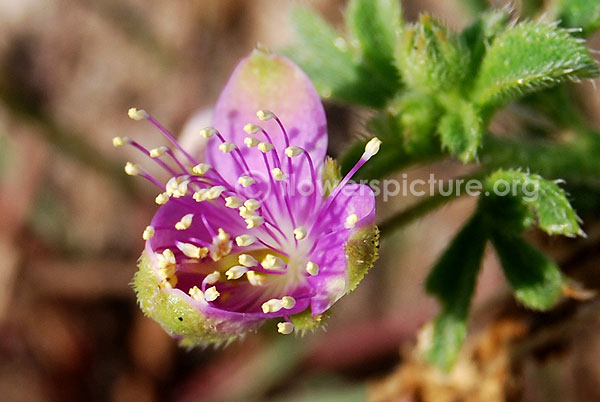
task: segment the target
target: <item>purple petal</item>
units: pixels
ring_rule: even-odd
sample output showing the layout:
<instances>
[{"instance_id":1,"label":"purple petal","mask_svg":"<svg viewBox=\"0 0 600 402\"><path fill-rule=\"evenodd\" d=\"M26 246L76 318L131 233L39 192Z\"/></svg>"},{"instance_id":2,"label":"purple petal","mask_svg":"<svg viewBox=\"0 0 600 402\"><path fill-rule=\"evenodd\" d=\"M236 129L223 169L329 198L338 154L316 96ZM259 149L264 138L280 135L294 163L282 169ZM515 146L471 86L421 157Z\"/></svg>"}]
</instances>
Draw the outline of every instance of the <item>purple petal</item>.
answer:
<instances>
[{"instance_id":1,"label":"purple petal","mask_svg":"<svg viewBox=\"0 0 600 402\"><path fill-rule=\"evenodd\" d=\"M213 126L220 131L226 140L235 143L241 151L251 171L267 173L262 152L255 148L247 148L243 139L249 136L243 129L247 123L253 123L264 128L272 140L282 165L282 170L289 176L287 158L284 153L286 145L283 133L275 120L261 121L256 116L257 111L266 109L271 111L280 118L289 136L291 145L298 146L307 150L318 172L324 158L327 146L327 132L325 114L318 94L309 79L296 65L286 58L256 50L239 63L221 94L216 106ZM207 160L216 167L227 180L235 184L241 172L239 165L235 163L232 157L235 152L225 156L218 148L221 142L217 138L213 138L207 147ZM297 179L310 178L310 172L302 156L296 156L293 169ZM255 137L261 141L266 141L264 134L256 133ZM271 168L275 167L270 158Z\"/></svg>"}]
</instances>

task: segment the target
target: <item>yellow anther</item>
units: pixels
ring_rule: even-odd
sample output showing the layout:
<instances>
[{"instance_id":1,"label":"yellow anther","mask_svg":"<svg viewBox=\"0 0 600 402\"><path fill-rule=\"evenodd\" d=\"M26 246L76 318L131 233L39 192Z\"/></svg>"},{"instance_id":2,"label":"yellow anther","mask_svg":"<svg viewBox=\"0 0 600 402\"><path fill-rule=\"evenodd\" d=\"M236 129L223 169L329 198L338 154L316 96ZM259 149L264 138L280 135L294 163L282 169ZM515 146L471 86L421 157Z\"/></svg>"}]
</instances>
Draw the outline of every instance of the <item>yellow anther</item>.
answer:
<instances>
[{"instance_id":1,"label":"yellow anther","mask_svg":"<svg viewBox=\"0 0 600 402\"><path fill-rule=\"evenodd\" d=\"M261 128L251 123L247 123L243 128L246 133L251 134L255 134L261 130Z\"/></svg>"},{"instance_id":2,"label":"yellow anther","mask_svg":"<svg viewBox=\"0 0 600 402\"><path fill-rule=\"evenodd\" d=\"M305 238L307 234L307 232L305 228L301 226L296 228L295 228L293 232L294 235L296 240L301 240Z\"/></svg>"},{"instance_id":3,"label":"yellow anther","mask_svg":"<svg viewBox=\"0 0 600 402\"><path fill-rule=\"evenodd\" d=\"M251 235L244 234L236 237L236 244L241 247L249 246L256 242L256 237Z\"/></svg>"},{"instance_id":4,"label":"yellow anther","mask_svg":"<svg viewBox=\"0 0 600 402\"><path fill-rule=\"evenodd\" d=\"M216 134L217 130L211 127L207 127L202 129L199 132L201 136L205 138L209 138L213 137Z\"/></svg>"},{"instance_id":5,"label":"yellow anther","mask_svg":"<svg viewBox=\"0 0 600 402\"><path fill-rule=\"evenodd\" d=\"M296 304L296 301L293 297L289 296L283 296L281 300L282 307L286 309L290 309L294 308Z\"/></svg>"},{"instance_id":6,"label":"yellow anther","mask_svg":"<svg viewBox=\"0 0 600 402\"><path fill-rule=\"evenodd\" d=\"M120 147L130 143L132 141L127 137L121 137L117 136L113 138L112 142L114 147Z\"/></svg>"},{"instance_id":7,"label":"yellow anther","mask_svg":"<svg viewBox=\"0 0 600 402\"><path fill-rule=\"evenodd\" d=\"M208 253L208 249L199 247L189 243L178 242L177 247L181 250L183 254L190 258L196 259L205 258Z\"/></svg>"},{"instance_id":8,"label":"yellow anther","mask_svg":"<svg viewBox=\"0 0 600 402\"><path fill-rule=\"evenodd\" d=\"M196 174L197 175L203 175L209 171L211 167L212 166L206 163L199 163L192 168L192 173Z\"/></svg>"},{"instance_id":9,"label":"yellow anther","mask_svg":"<svg viewBox=\"0 0 600 402\"><path fill-rule=\"evenodd\" d=\"M214 271L213 273L209 274L205 277L204 282L205 283L208 285L213 285L218 282L221 276L220 272L218 271Z\"/></svg>"},{"instance_id":10,"label":"yellow anther","mask_svg":"<svg viewBox=\"0 0 600 402\"><path fill-rule=\"evenodd\" d=\"M165 146L160 146L162 147L155 148L149 151L152 158L155 158L163 156L169 149L169 148Z\"/></svg>"},{"instance_id":11,"label":"yellow anther","mask_svg":"<svg viewBox=\"0 0 600 402\"><path fill-rule=\"evenodd\" d=\"M238 183L245 187L245 188L250 186L255 183L255 181L252 177L246 176L242 176L238 178Z\"/></svg>"},{"instance_id":12,"label":"yellow anther","mask_svg":"<svg viewBox=\"0 0 600 402\"><path fill-rule=\"evenodd\" d=\"M223 152L225 153L229 153L236 149L236 145L234 143L228 142L224 142L219 145L219 149Z\"/></svg>"},{"instance_id":13,"label":"yellow anther","mask_svg":"<svg viewBox=\"0 0 600 402\"><path fill-rule=\"evenodd\" d=\"M346 218L345 223L345 227L349 229L354 228L359 219L358 215L354 213L353 213Z\"/></svg>"},{"instance_id":14,"label":"yellow anther","mask_svg":"<svg viewBox=\"0 0 600 402\"><path fill-rule=\"evenodd\" d=\"M239 263L245 267L255 267L259 264L257 260L252 256L248 254L241 254L238 258Z\"/></svg>"},{"instance_id":15,"label":"yellow anther","mask_svg":"<svg viewBox=\"0 0 600 402\"><path fill-rule=\"evenodd\" d=\"M258 215L253 211L250 211L247 207L243 206L239 207L239 215L244 219L253 217Z\"/></svg>"},{"instance_id":16,"label":"yellow anther","mask_svg":"<svg viewBox=\"0 0 600 402\"><path fill-rule=\"evenodd\" d=\"M235 209L239 208L242 204L242 202L239 198L232 196L225 198L225 206L229 208Z\"/></svg>"},{"instance_id":17,"label":"yellow anther","mask_svg":"<svg viewBox=\"0 0 600 402\"><path fill-rule=\"evenodd\" d=\"M160 269L163 269L176 264L176 260L173 252L169 249L165 249L162 253L156 253L157 262Z\"/></svg>"},{"instance_id":18,"label":"yellow anther","mask_svg":"<svg viewBox=\"0 0 600 402\"><path fill-rule=\"evenodd\" d=\"M275 256L271 254L267 254L262 261L261 264L265 269L271 270L275 270L279 271L285 269L286 265L284 261L279 257Z\"/></svg>"},{"instance_id":19,"label":"yellow anther","mask_svg":"<svg viewBox=\"0 0 600 402\"><path fill-rule=\"evenodd\" d=\"M170 264L160 268L159 269L157 274L160 280L167 280L175 276L176 270L176 269L175 265Z\"/></svg>"},{"instance_id":20,"label":"yellow anther","mask_svg":"<svg viewBox=\"0 0 600 402\"><path fill-rule=\"evenodd\" d=\"M256 211L261 206L260 202L255 199L249 199L244 202L244 206L250 211Z\"/></svg>"},{"instance_id":21,"label":"yellow anther","mask_svg":"<svg viewBox=\"0 0 600 402\"><path fill-rule=\"evenodd\" d=\"M219 227L217 237L220 242L226 242L230 240L230 236L224 229L220 228Z\"/></svg>"},{"instance_id":22,"label":"yellow anther","mask_svg":"<svg viewBox=\"0 0 600 402\"><path fill-rule=\"evenodd\" d=\"M266 279L266 275L253 271L248 271L246 274L247 279L249 283L253 286L263 286Z\"/></svg>"},{"instance_id":23,"label":"yellow anther","mask_svg":"<svg viewBox=\"0 0 600 402\"><path fill-rule=\"evenodd\" d=\"M273 144L266 142L261 142L260 144L259 142L258 148L261 152L266 153L272 151L274 148Z\"/></svg>"},{"instance_id":24,"label":"yellow anther","mask_svg":"<svg viewBox=\"0 0 600 402\"><path fill-rule=\"evenodd\" d=\"M179 198L184 196L187 194L189 181L187 178L189 176L181 176L177 177L173 177L168 180L165 187L167 194L175 198Z\"/></svg>"},{"instance_id":25,"label":"yellow anther","mask_svg":"<svg viewBox=\"0 0 600 402\"><path fill-rule=\"evenodd\" d=\"M197 301L203 301L205 300L204 295L200 289L196 286L193 286L188 292L189 294L192 298L193 299Z\"/></svg>"},{"instance_id":26,"label":"yellow anther","mask_svg":"<svg viewBox=\"0 0 600 402\"><path fill-rule=\"evenodd\" d=\"M207 200L206 193L207 195L208 189L200 189L194 193L192 197L196 202L201 202Z\"/></svg>"},{"instance_id":27,"label":"yellow anther","mask_svg":"<svg viewBox=\"0 0 600 402\"><path fill-rule=\"evenodd\" d=\"M374 137L366 144L365 149L363 156L367 159L368 159L377 154L380 148L382 141L380 140L376 137Z\"/></svg>"},{"instance_id":28,"label":"yellow anther","mask_svg":"<svg viewBox=\"0 0 600 402\"><path fill-rule=\"evenodd\" d=\"M271 299L266 302L264 302L261 306L263 313L268 314L266 313L277 312L283 308L282 303L281 305L281 300L277 299Z\"/></svg>"},{"instance_id":29,"label":"yellow anther","mask_svg":"<svg viewBox=\"0 0 600 402\"><path fill-rule=\"evenodd\" d=\"M128 111L128 115L131 119L139 121L145 119L149 117L148 113L145 110L141 109L139 110L135 108L130 108Z\"/></svg>"},{"instance_id":30,"label":"yellow anther","mask_svg":"<svg viewBox=\"0 0 600 402\"><path fill-rule=\"evenodd\" d=\"M311 276L315 276L318 275L319 271L319 267L316 263L309 261L306 266L306 270Z\"/></svg>"},{"instance_id":31,"label":"yellow anther","mask_svg":"<svg viewBox=\"0 0 600 402\"><path fill-rule=\"evenodd\" d=\"M169 199L169 195L165 192L163 192L156 196L155 200L156 204L161 205L166 204Z\"/></svg>"},{"instance_id":32,"label":"yellow anther","mask_svg":"<svg viewBox=\"0 0 600 402\"><path fill-rule=\"evenodd\" d=\"M254 137L246 137L244 140L245 145L250 148L255 147L261 142L256 138Z\"/></svg>"},{"instance_id":33,"label":"yellow anther","mask_svg":"<svg viewBox=\"0 0 600 402\"><path fill-rule=\"evenodd\" d=\"M276 181L286 181L287 178L284 172L279 168L275 168L271 170L273 177Z\"/></svg>"},{"instance_id":34,"label":"yellow anther","mask_svg":"<svg viewBox=\"0 0 600 402\"><path fill-rule=\"evenodd\" d=\"M301 154L305 151L301 148L293 145L288 147L285 150L285 154L289 157L291 158Z\"/></svg>"},{"instance_id":35,"label":"yellow anther","mask_svg":"<svg viewBox=\"0 0 600 402\"><path fill-rule=\"evenodd\" d=\"M275 116L271 111L267 110L259 110L257 113L257 117L262 121L266 121L275 118Z\"/></svg>"},{"instance_id":36,"label":"yellow anther","mask_svg":"<svg viewBox=\"0 0 600 402\"><path fill-rule=\"evenodd\" d=\"M155 234L155 230L153 226L147 226L144 231L142 235L143 240L147 240L151 239L154 235Z\"/></svg>"},{"instance_id":37,"label":"yellow anther","mask_svg":"<svg viewBox=\"0 0 600 402\"><path fill-rule=\"evenodd\" d=\"M208 190L206 194L206 198L210 200L215 199L221 196L221 194L227 189L223 186L213 186Z\"/></svg>"},{"instance_id":38,"label":"yellow anther","mask_svg":"<svg viewBox=\"0 0 600 402\"><path fill-rule=\"evenodd\" d=\"M225 272L226 276L228 280L235 280L241 278L247 271L248 273L248 268L244 266L237 265L237 266L232 267Z\"/></svg>"},{"instance_id":39,"label":"yellow anther","mask_svg":"<svg viewBox=\"0 0 600 402\"><path fill-rule=\"evenodd\" d=\"M139 165L131 163L132 162L127 162L124 168L125 173L131 176L135 176L139 174L141 169Z\"/></svg>"},{"instance_id":40,"label":"yellow anther","mask_svg":"<svg viewBox=\"0 0 600 402\"><path fill-rule=\"evenodd\" d=\"M219 291L217 290L215 286L213 286L209 288L204 292L204 296L206 300L207 301L211 302L217 299L220 295Z\"/></svg>"},{"instance_id":41,"label":"yellow anther","mask_svg":"<svg viewBox=\"0 0 600 402\"><path fill-rule=\"evenodd\" d=\"M193 218L194 215L190 213L185 215L175 224L175 228L178 230L185 230L189 228L191 226Z\"/></svg>"},{"instance_id":42,"label":"yellow anther","mask_svg":"<svg viewBox=\"0 0 600 402\"><path fill-rule=\"evenodd\" d=\"M177 285L178 281L178 279L176 275L172 275L174 276L168 278L162 279L158 286L159 286L160 289L172 289Z\"/></svg>"},{"instance_id":43,"label":"yellow anther","mask_svg":"<svg viewBox=\"0 0 600 402\"><path fill-rule=\"evenodd\" d=\"M260 216L256 215L244 219L247 225L245 228L250 229L258 227L264 223L264 218Z\"/></svg>"},{"instance_id":44,"label":"yellow anther","mask_svg":"<svg viewBox=\"0 0 600 402\"><path fill-rule=\"evenodd\" d=\"M290 322L279 322L277 325L278 329L278 333L285 335L288 335L294 332L294 325Z\"/></svg>"}]
</instances>

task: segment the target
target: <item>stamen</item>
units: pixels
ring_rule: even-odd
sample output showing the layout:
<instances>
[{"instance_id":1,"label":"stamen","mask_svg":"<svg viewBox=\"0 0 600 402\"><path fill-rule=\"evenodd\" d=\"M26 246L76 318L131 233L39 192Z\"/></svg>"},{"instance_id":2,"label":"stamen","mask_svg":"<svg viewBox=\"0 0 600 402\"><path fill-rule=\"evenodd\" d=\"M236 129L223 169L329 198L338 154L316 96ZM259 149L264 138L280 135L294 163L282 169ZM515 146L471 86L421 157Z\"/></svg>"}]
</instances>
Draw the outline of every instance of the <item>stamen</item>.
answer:
<instances>
[{"instance_id":1,"label":"stamen","mask_svg":"<svg viewBox=\"0 0 600 402\"><path fill-rule=\"evenodd\" d=\"M271 151L275 148L274 147L272 143L265 142L261 142L258 144L258 148L261 152L266 153Z\"/></svg>"},{"instance_id":2,"label":"stamen","mask_svg":"<svg viewBox=\"0 0 600 402\"><path fill-rule=\"evenodd\" d=\"M282 307L286 309L291 309L295 307L296 303L296 301L293 297L289 296L284 296L281 300Z\"/></svg>"},{"instance_id":3,"label":"stamen","mask_svg":"<svg viewBox=\"0 0 600 402\"><path fill-rule=\"evenodd\" d=\"M248 273L248 268L244 266L237 265L227 270L225 274L226 274L228 280L235 280L241 278L247 271Z\"/></svg>"},{"instance_id":4,"label":"stamen","mask_svg":"<svg viewBox=\"0 0 600 402\"><path fill-rule=\"evenodd\" d=\"M230 236L224 229L220 228L218 228L218 233L217 238L222 242L224 242L229 241L230 237Z\"/></svg>"},{"instance_id":5,"label":"stamen","mask_svg":"<svg viewBox=\"0 0 600 402\"><path fill-rule=\"evenodd\" d=\"M193 218L194 215L190 213L183 216L180 221L175 224L175 228L178 230L185 230L189 228L191 226Z\"/></svg>"},{"instance_id":6,"label":"stamen","mask_svg":"<svg viewBox=\"0 0 600 402\"><path fill-rule=\"evenodd\" d=\"M131 163L132 162L127 162L124 168L125 173L131 176L136 176L140 174L141 168L139 165Z\"/></svg>"},{"instance_id":7,"label":"stamen","mask_svg":"<svg viewBox=\"0 0 600 402\"><path fill-rule=\"evenodd\" d=\"M204 295L202 291L196 286L193 286L188 292L191 297L196 301L203 302L201 301L205 301Z\"/></svg>"},{"instance_id":8,"label":"stamen","mask_svg":"<svg viewBox=\"0 0 600 402\"><path fill-rule=\"evenodd\" d=\"M220 277L221 276L219 271L215 271L212 273L207 275L203 281L203 283L207 284L208 285L213 285L219 281Z\"/></svg>"},{"instance_id":9,"label":"stamen","mask_svg":"<svg viewBox=\"0 0 600 402\"><path fill-rule=\"evenodd\" d=\"M199 163L192 168L192 173L201 176L208 172L211 168L211 165L210 165L206 163Z\"/></svg>"},{"instance_id":10,"label":"stamen","mask_svg":"<svg viewBox=\"0 0 600 402\"><path fill-rule=\"evenodd\" d=\"M308 272L311 276L315 276L318 275L319 271L319 267L317 264L310 261L307 264L306 268L307 274Z\"/></svg>"},{"instance_id":11,"label":"stamen","mask_svg":"<svg viewBox=\"0 0 600 402\"><path fill-rule=\"evenodd\" d=\"M207 199L206 195L209 190L207 189L200 189L194 193L192 197L196 202L201 202L207 200Z\"/></svg>"},{"instance_id":12,"label":"stamen","mask_svg":"<svg viewBox=\"0 0 600 402\"><path fill-rule=\"evenodd\" d=\"M168 150L169 148L165 146L160 146L162 147L155 148L150 150L150 157L155 158L163 156Z\"/></svg>"},{"instance_id":13,"label":"stamen","mask_svg":"<svg viewBox=\"0 0 600 402\"><path fill-rule=\"evenodd\" d=\"M250 211L255 211L260 208L261 205L260 202L255 199L249 199L245 201L243 205Z\"/></svg>"},{"instance_id":14,"label":"stamen","mask_svg":"<svg viewBox=\"0 0 600 402\"><path fill-rule=\"evenodd\" d=\"M259 110L257 113L257 117L262 121L266 121L275 118L275 116L271 111L267 110Z\"/></svg>"},{"instance_id":15,"label":"stamen","mask_svg":"<svg viewBox=\"0 0 600 402\"><path fill-rule=\"evenodd\" d=\"M156 257L158 262L158 267L162 269L162 268L166 268L170 266L174 266L176 263L176 261L174 253L169 249L165 249L162 253L156 253Z\"/></svg>"},{"instance_id":16,"label":"stamen","mask_svg":"<svg viewBox=\"0 0 600 402\"><path fill-rule=\"evenodd\" d=\"M235 209L239 208L242 204L242 201L237 197L231 196L225 198L225 206L229 208Z\"/></svg>"},{"instance_id":17,"label":"stamen","mask_svg":"<svg viewBox=\"0 0 600 402\"><path fill-rule=\"evenodd\" d=\"M270 172L272 173L275 180L280 181L286 181L287 179L287 178L284 172L279 168L275 168Z\"/></svg>"},{"instance_id":18,"label":"stamen","mask_svg":"<svg viewBox=\"0 0 600 402\"><path fill-rule=\"evenodd\" d=\"M211 302L217 299L220 295L219 291L216 288L216 286L213 286L209 288L204 292L204 296L206 300L206 301Z\"/></svg>"},{"instance_id":19,"label":"stamen","mask_svg":"<svg viewBox=\"0 0 600 402\"><path fill-rule=\"evenodd\" d=\"M345 223L345 227L349 229L354 228L359 219L358 215L354 213L353 213L346 218Z\"/></svg>"},{"instance_id":20,"label":"stamen","mask_svg":"<svg viewBox=\"0 0 600 402\"><path fill-rule=\"evenodd\" d=\"M305 151L301 148L297 146L295 146L291 145L293 146L288 146L285 150L285 154L290 158L292 158L301 154Z\"/></svg>"},{"instance_id":21,"label":"stamen","mask_svg":"<svg viewBox=\"0 0 600 402\"><path fill-rule=\"evenodd\" d=\"M148 121L153 125L173 144L190 162L193 165L199 163L186 151L183 148L170 132L164 127L155 119L150 115L144 111L145 114Z\"/></svg>"},{"instance_id":22,"label":"stamen","mask_svg":"<svg viewBox=\"0 0 600 402\"><path fill-rule=\"evenodd\" d=\"M248 271L246 274L247 279L249 283L253 286L263 286L266 279L266 275L259 273L255 271Z\"/></svg>"},{"instance_id":23,"label":"stamen","mask_svg":"<svg viewBox=\"0 0 600 402\"><path fill-rule=\"evenodd\" d=\"M246 218L245 221L247 224L246 228L249 229L255 228L261 226L264 222L264 218L263 218L259 216L251 216L253 217Z\"/></svg>"},{"instance_id":24,"label":"stamen","mask_svg":"<svg viewBox=\"0 0 600 402\"><path fill-rule=\"evenodd\" d=\"M241 247L249 246L256 242L256 237L251 235L245 234L236 237L236 244Z\"/></svg>"},{"instance_id":25,"label":"stamen","mask_svg":"<svg viewBox=\"0 0 600 402\"><path fill-rule=\"evenodd\" d=\"M294 235L296 240L301 240L305 238L307 233L306 229L304 227L300 226L300 227L295 228L293 232Z\"/></svg>"},{"instance_id":26,"label":"stamen","mask_svg":"<svg viewBox=\"0 0 600 402\"><path fill-rule=\"evenodd\" d=\"M223 152L225 153L229 153L236 149L236 145L234 143L228 142L224 142L219 145L219 149Z\"/></svg>"},{"instance_id":27,"label":"stamen","mask_svg":"<svg viewBox=\"0 0 600 402\"><path fill-rule=\"evenodd\" d=\"M223 186L212 186L206 193L206 198L210 200L215 199L221 196L221 194L227 189Z\"/></svg>"},{"instance_id":28,"label":"stamen","mask_svg":"<svg viewBox=\"0 0 600 402\"><path fill-rule=\"evenodd\" d=\"M270 299L262 304L261 307L262 311L266 314L274 312L277 312L283 308L281 300L277 299Z\"/></svg>"},{"instance_id":29,"label":"stamen","mask_svg":"<svg viewBox=\"0 0 600 402\"><path fill-rule=\"evenodd\" d=\"M129 137L121 137L117 136L113 138L112 142L114 147L120 147L131 143L131 141Z\"/></svg>"},{"instance_id":30,"label":"stamen","mask_svg":"<svg viewBox=\"0 0 600 402\"><path fill-rule=\"evenodd\" d=\"M267 254L263 260L262 260L261 264L265 269L270 270L280 271L285 269L286 265L284 261L279 257L275 256L271 254Z\"/></svg>"},{"instance_id":31,"label":"stamen","mask_svg":"<svg viewBox=\"0 0 600 402\"><path fill-rule=\"evenodd\" d=\"M260 143L260 142L257 138L253 137L246 137L244 140L245 145L249 148L255 147L259 145Z\"/></svg>"},{"instance_id":32,"label":"stamen","mask_svg":"<svg viewBox=\"0 0 600 402\"><path fill-rule=\"evenodd\" d=\"M169 195L165 192L163 192L156 196L155 200L156 204L161 205L163 205L167 203L169 199Z\"/></svg>"},{"instance_id":33,"label":"stamen","mask_svg":"<svg viewBox=\"0 0 600 402\"><path fill-rule=\"evenodd\" d=\"M249 268L258 266L258 260L257 260L252 256L248 254L241 254L238 258L239 263L243 266Z\"/></svg>"},{"instance_id":34,"label":"stamen","mask_svg":"<svg viewBox=\"0 0 600 402\"><path fill-rule=\"evenodd\" d=\"M209 138L213 137L216 134L217 130L211 127L206 127L202 129L201 129L199 133L203 138Z\"/></svg>"},{"instance_id":35,"label":"stamen","mask_svg":"<svg viewBox=\"0 0 600 402\"><path fill-rule=\"evenodd\" d=\"M138 121L145 119L148 119L149 115L146 111L142 109L139 110L133 107L128 110L128 116L132 119Z\"/></svg>"},{"instance_id":36,"label":"stamen","mask_svg":"<svg viewBox=\"0 0 600 402\"><path fill-rule=\"evenodd\" d=\"M240 184L244 187L246 188L250 186L255 183L255 181L252 177L248 176L241 176L240 178L239 176L238 183Z\"/></svg>"},{"instance_id":37,"label":"stamen","mask_svg":"<svg viewBox=\"0 0 600 402\"><path fill-rule=\"evenodd\" d=\"M257 132L261 131L261 128L251 123L249 123L244 126L243 130L247 133L252 135L257 133Z\"/></svg>"},{"instance_id":38,"label":"stamen","mask_svg":"<svg viewBox=\"0 0 600 402\"><path fill-rule=\"evenodd\" d=\"M176 245L184 255L190 258L197 259L205 258L208 254L208 249L204 247L201 248L189 243L177 242Z\"/></svg>"},{"instance_id":39,"label":"stamen","mask_svg":"<svg viewBox=\"0 0 600 402\"><path fill-rule=\"evenodd\" d=\"M280 322L277 324L278 330L278 332L284 335L288 335L294 332L294 325L290 322Z\"/></svg>"},{"instance_id":40,"label":"stamen","mask_svg":"<svg viewBox=\"0 0 600 402\"><path fill-rule=\"evenodd\" d=\"M142 235L143 240L147 240L151 239L154 235L155 234L155 230L153 226L147 226L144 231Z\"/></svg>"}]
</instances>

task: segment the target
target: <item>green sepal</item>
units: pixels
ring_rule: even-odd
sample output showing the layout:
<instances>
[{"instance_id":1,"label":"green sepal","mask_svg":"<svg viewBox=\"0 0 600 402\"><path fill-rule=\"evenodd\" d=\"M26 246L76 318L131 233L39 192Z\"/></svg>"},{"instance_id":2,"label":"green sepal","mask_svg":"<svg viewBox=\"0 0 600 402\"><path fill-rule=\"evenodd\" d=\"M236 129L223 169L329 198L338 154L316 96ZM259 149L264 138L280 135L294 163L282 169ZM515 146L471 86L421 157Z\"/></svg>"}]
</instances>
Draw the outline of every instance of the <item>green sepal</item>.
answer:
<instances>
[{"instance_id":1,"label":"green sepal","mask_svg":"<svg viewBox=\"0 0 600 402\"><path fill-rule=\"evenodd\" d=\"M434 322L431 344L425 353L428 360L444 370L449 370L455 361L461 346L466 336L467 320L471 299L475 289L477 276L479 272L487 238L487 232L484 221L480 215L476 214L460 231L432 269L426 280L426 289L428 293L434 295L442 305L442 310Z\"/></svg>"},{"instance_id":2,"label":"green sepal","mask_svg":"<svg viewBox=\"0 0 600 402\"><path fill-rule=\"evenodd\" d=\"M477 156L478 149L481 145L484 130L483 121L479 111L474 105L461 99L460 97L452 96L452 106L448 105L446 114L441 118L438 126L442 147L448 150L452 155L456 156L464 163L472 162Z\"/></svg>"},{"instance_id":3,"label":"green sepal","mask_svg":"<svg viewBox=\"0 0 600 402\"><path fill-rule=\"evenodd\" d=\"M497 197L498 192L502 193L506 191L506 183L511 187L506 197L515 197L529 209L531 215L516 215L517 219L522 219L523 228L527 227L536 221L539 228L551 235L562 235L570 237L585 235L579 224L580 220L570 203L565 193L556 182L544 179L537 174L527 173L517 170L511 169L509 170L499 170L491 174L484 183L484 195ZM488 215L499 213L493 209L488 209ZM530 219L531 216L535 216L536 220Z\"/></svg>"},{"instance_id":4,"label":"green sepal","mask_svg":"<svg viewBox=\"0 0 600 402\"><path fill-rule=\"evenodd\" d=\"M180 338L182 345L190 347L199 346L226 344L243 335L245 331L233 332L224 332L217 329L217 322L204 316L197 308L190 303L192 299L184 295L178 294L159 287L160 281L151 265L150 260L144 251L138 262L138 270L135 274L132 284L141 310L144 314L158 323L172 336Z\"/></svg>"},{"instance_id":5,"label":"green sepal","mask_svg":"<svg viewBox=\"0 0 600 402\"><path fill-rule=\"evenodd\" d=\"M423 14L417 23L405 26L402 31L401 38L396 49L396 63L407 86L412 89L423 92L434 92L459 87L462 83L465 76L469 58L469 50L464 44L459 36L449 31L440 21L429 15Z\"/></svg>"},{"instance_id":6,"label":"green sepal","mask_svg":"<svg viewBox=\"0 0 600 402\"><path fill-rule=\"evenodd\" d=\"M583 44L564 29L559 28L554 24L528 21L507 29L494 39L483 59L472 95L474 102L484 109L492 109L520 96L570 80L596 77L599 72L597 64Z\"/></svg>"},{"instance_id":7,"label":"green sepal","mask_svg":"<svg viewBox=\"0 0 600 402\"><path fill-rule=\"evenodd\" d=\"M364 277L373 266L378 257L379 241L380 232L376 225L370 226L358 229L350 238L345 245L346 259L348 266L347 270L348 276L348 292L354 291Z\"/></svg>"},{"instance_id":8,"label":"green sepal","mask_svg":"<svg viewBox=\"0 0 600 402\"><path fill-rule=\"evenodd\" d=\"M317 329L322 328L327 322L331 314L329 309L322 314L316 315L312 315L311 309L310 307L300 313L296 314L289 317L294 326L295 332L296 333L302 336L309 331L313 331Z\"/></svg>"},{"instance_id":9,"label":"green sepal","mask_svg":"<svg viewBox=\"0 0 600 402\"><path fill-rule=\"evenodd\" d=\"M513 288L516 299L528 308L536 310L547 310L554 306L560 299L566 282L558 266L542 253L531 246L520 236L497 231L492 234L492 242L500 259L505 276Z\"/></svg>"}]
</instances>

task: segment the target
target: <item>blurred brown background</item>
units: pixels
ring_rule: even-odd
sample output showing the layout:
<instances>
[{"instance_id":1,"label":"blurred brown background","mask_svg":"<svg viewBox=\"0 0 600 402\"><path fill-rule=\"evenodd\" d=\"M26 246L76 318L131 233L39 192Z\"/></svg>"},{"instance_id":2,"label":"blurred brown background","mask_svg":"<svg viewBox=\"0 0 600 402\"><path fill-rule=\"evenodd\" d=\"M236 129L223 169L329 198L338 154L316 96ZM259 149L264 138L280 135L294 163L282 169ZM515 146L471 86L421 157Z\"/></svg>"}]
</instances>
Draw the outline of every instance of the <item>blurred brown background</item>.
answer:
<instances>
[{"instance_id":1,"label":"blurred brown background","mask_svg":"<svg viewBox=\"0 0 600 402\"><path fill-rule=\"evenodd\" d=\"M567 302L548 315L530 315L514 305L493 255L489 251L479 286L471 337L456 371L447 378L424 366L413 351L418 331L438 310L434 301L423 294L422 282L433 262L475 205L473 199L461 199L383 240L381 259L357 291L339 303L326 330L302 338L277 336L273 324L226 349L182 351L157 325L140 314L130 284L142 246L141 233L155 210L154 190L144 182L126 176L121 169L126 160L138 160L131 149L112 149L111 140L114 135L128 135L152 147L162 144L161 136L147 125L130 121L125 111L132 106L147 108L174 132L181 132L189 118L203 109L207 114L235 64L259 42L275 50L294 40L288 19L293 0L178 0L155 2L134 0L0 0L0 401L353 401L368 398L381 401L490 401L513 400L542 401L600 401L600 311L595 301ZM588 240L572 241L532 236L533 241L551 251L567 272L592 289L597 283L599 230L592 220L584 228L589 235ZM330 154L337 155L352 136L364 131L365 111L327 104L330 127ZM420 11L430 10L458 29L469 20L455 1L403 1L407 18L413 20ZM340 27L345 0L316 0L308 2L331 22ZM463 170L457 163L410 169L411 177L427 177L431 171L449 179ZM582 98L591 118L599 118L600 98L590 85L582 86ZM379 207L380 220L413 201L398 198Z\"/></svg>"}]
</instances>

